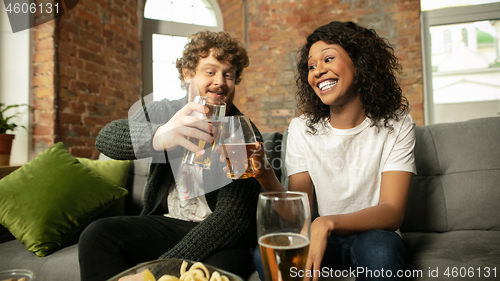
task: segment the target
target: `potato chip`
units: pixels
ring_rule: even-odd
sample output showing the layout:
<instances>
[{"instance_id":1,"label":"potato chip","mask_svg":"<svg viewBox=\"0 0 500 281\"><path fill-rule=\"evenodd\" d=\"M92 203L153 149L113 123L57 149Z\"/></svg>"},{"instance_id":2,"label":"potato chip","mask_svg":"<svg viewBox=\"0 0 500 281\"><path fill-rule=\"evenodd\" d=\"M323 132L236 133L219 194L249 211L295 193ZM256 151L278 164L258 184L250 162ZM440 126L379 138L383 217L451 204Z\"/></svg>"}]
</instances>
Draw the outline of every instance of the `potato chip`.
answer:
<instances>
[{"instance_id":1,"label":"potato chip","mask_svg":"<svg viewBox=\"0 0 500 281\"><path fill-rule=\"evenodd\" d=\"M143 281L156 281L155 277L154 276L149 269L146 269L143 274Z\"/></svg>"},{"instance_id":2,"label":"potato chip","mask_svg":"<svg viewBox=\"0 0 500 281\"><path fill-rule=\"evenodd\" d=\"M230 281L228 277L224 275L222 275L218 272L214 271L211 277L209 271L203 263L197 262L192 265L188 271L187 269L188 263L184 260L181 265L180 272L180 277L178 278L174 276L168 275L164 275L157 281ZM144 281L156 281L154 277L150 271L146 270L148 272L144 272ZM146 274L149 274L148 278L152 279L146 279Z\"/></svg>"},{"instance_id":3,"label":"potato chip","mask_svg":"<svg viewBox=\"0 0 500 281\"><path fill-rule=\"evenodd\" d=\"M157 280L160 281L179 281L179 278L176 277L171 275L164 275L159 279Z\"/></svg>"}]
</instances>

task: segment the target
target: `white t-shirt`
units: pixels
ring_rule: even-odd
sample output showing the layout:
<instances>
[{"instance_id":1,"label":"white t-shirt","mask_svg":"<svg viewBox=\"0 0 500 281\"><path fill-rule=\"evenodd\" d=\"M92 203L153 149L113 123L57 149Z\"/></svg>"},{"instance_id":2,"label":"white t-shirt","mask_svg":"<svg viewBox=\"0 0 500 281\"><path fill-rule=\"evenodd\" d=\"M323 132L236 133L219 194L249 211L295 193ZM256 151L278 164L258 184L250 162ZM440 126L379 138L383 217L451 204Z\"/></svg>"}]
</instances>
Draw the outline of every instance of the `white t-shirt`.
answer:
<instances>
[{"instance_id":1,"label":"white t-shirt","mask_svg":"<svg viewBox=\"0 0 500 281\"><path fill-rule=\"evenodd\" d=\"M410 115L406 114L397 122L390 122L394 128L392 132L384 127L370 126L370 119L366 118L360 125L351 129L335 129L328 122L326 128L317 123L318 132L314 135L309 134L304 116L294 118L290 124L287 142L286 165L289 176L297 173L308 172L314 185L318 204L318 211L321 216L350 213L372 206L378 205L379 201L381 176L384 171L403 171L416 173L413 150L415 143L414 123Z\"/></svg>"}]
</instances>

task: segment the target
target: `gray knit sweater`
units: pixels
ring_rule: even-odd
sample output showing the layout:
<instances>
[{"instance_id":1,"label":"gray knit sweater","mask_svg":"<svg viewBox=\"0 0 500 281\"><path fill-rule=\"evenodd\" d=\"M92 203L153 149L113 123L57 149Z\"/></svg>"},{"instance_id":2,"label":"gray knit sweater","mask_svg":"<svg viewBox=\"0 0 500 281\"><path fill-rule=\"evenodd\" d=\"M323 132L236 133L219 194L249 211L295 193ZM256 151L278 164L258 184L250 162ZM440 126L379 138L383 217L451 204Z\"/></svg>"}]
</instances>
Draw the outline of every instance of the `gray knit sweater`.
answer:
<instances>
[{"instance_id":1,"label":"gray knit sweater","mask_svg":"<svg viewBox=\"0 0 500 281\"><path fill-rule=\"evenodd\" d=\"M230 246L242 238L249 242L249 252L256 244L255 216L258 197L261 187L257 180L252 179L236 180L219 189L206 194L206 200L213 213L194 228L174 247L170 249L165 249L165 253L159 258L174 258L189 259L195 261L202 261L213 253L225 247ZM101 130L96 140L96 148L108 157L121 160L129 160L152 157L149 176L144 195L144 204L142 215L152 214L160 207L160 203L166 198L169 188L174 180L172 169L164 152L155 151L152 146L152 138L157 129L164 124L181 108L187 103L187 98L174 101L165 100L151 103L128 119L117 120L110 123ZM210 173L211 178L206 179L204 173L204 180L211 180L216 181L226 175ZM241 115L238 109L233 105L228 115ZM255 126L254 127L258 140L262 142L262 137ZM183 149L177 149L169 153L183 153Z\"/></svg>"}]
</instances>

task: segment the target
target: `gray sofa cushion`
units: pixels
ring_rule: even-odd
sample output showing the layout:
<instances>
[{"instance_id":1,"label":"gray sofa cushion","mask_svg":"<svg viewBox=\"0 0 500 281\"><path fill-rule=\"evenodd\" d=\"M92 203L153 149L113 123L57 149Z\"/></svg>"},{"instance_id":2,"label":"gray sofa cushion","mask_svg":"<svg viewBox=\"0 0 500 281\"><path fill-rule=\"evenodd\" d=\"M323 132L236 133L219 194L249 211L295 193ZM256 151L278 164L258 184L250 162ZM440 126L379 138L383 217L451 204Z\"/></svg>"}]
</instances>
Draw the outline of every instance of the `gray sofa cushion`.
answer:
<instances>
[{"instance_id":1,"label":"gray sofa cushion","mask_svg":"<svg viewBox=\"0 0 500 281\"><path fill-rule=\"evenodd\" d=\"M410 270L414 274L421 272L420 276L414 275L404 280L426 281L455 280L498 280L499 275L500 255L500 231L463 230L465 231L453 231L442 233L425 233L421 232L403 233L403 237L408 252L408 256L405 269ZM489 269L491 275L486 279L486 275ZM458 272L453 278L454 270ZM447 270L450 275L445 275ZM432 269L432 274L428 271ZM496 278L494 275L496 269Z\"/></svg>"},{"instance_id":2,"label":"gray sofa cushion","mask_svg":"<svg viewBox=\"0 0 500 281\"><path fill-rule=\"evenodd\" d=\"M80 280L78 257L78 249L76 244L63 248L46 257L41 258L26 249L25 245L17 240L13 240L0 244L0 271L11 269L28 269L35 273L35 281L48 281L69 280L76 281Z\"/></svg>"},{"instance_id":3,"label":"gray sofa cushion","mask_svg":"<svg viewBox=\"0 0 500 281\"><path fill-rule=\"evenodd\" d=\"M493 117L448 124L439 124L416 127L416 145L415 150L417 170L418 175L413 177L408 202L406 215L401 230L406 231L428 231L441 232L453 230L500 230L500 220L497 216L500 212L500 195L498 191L500 180L500 150L498 146L500 142L500 117Z\"/></svg>"}]
</instances>

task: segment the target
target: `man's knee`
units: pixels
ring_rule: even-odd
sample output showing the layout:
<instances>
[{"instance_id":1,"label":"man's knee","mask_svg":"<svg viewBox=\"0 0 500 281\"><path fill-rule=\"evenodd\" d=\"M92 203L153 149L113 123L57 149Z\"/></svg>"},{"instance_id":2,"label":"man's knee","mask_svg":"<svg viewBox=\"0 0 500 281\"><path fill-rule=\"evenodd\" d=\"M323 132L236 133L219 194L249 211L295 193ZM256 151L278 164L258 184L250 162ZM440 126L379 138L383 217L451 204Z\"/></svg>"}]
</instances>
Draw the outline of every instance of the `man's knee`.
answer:
<instances>
[{"instance_id":1,"label":"man's knee","mask_svg":"<svg viewBox=\"0 0 500 281\"><path fill-rule=\"evenodd\" d=\"M112 217L108 218L99 219L90 223L83 231L80 236L79 241L79 248L81 244L84 247L90 244L95 243L99 241L108 239L107 237L113 238L112 232L117 230L113 225L115 220Z\"/></svg>"}]
</instances>

